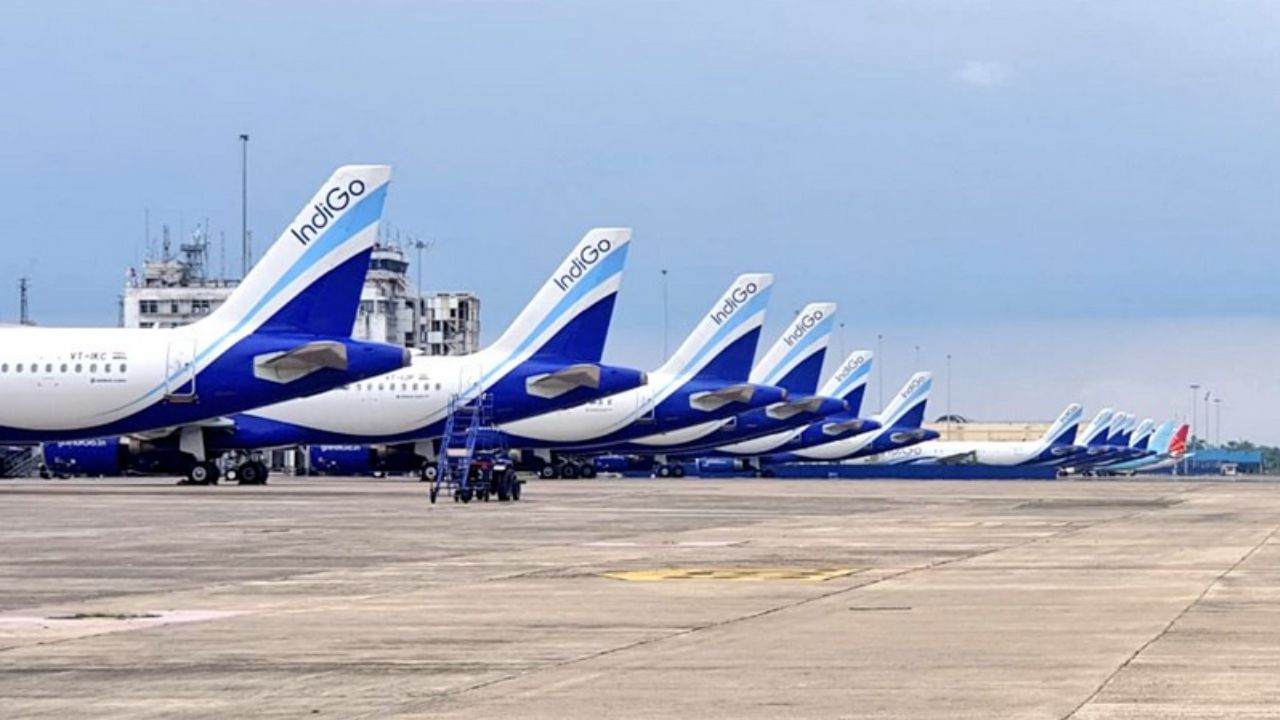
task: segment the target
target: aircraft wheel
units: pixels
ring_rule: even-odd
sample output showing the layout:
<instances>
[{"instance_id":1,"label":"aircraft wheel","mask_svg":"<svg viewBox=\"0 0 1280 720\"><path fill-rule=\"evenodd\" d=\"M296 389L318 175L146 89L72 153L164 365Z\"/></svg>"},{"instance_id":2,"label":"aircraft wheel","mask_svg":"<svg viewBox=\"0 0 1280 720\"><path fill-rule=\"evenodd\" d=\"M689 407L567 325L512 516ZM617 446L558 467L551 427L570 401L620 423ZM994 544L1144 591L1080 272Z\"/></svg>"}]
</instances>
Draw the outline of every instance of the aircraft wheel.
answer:
<instances>
[{"instance_id":1,"label":"aircraft wheel","mask_svg":"<svg viewBox=\"0 0 1280 720\"><path fill-rule=\"evenodd\" d=\"M256 461L249 461L240 466L238 471L239 485L265 485L267 480L268 471L264 463Z\"/></svg>"},{"instance_id":2,"label":"aircraft wheel","mask_svg":"<svg viewBox=\"0 0 1280 720\"><path fill-rule=\"evenodd\" d=\"M539 469L539 477L543 479L553 479L557 478L559 474L555 465L548 463Z\"/></svg>"},{"instance_id":3,"label":"aircraft wheel","mask_svg":"<svg viewBox=\"0 0 1280 720\"><path fill-rule=\"evenodd\" d=\"M672 477L681 478L685 476L685 467L681 464L676 464L671 467L671 471Z\"/></svg>"},{"instance_id":4,"label":"aircraft wheel","mask_svg":"<svg viewBox=\"0 0 1280 720\"><path fill-rule=\"evenodd\" d=\"M575 479L579 477L579 467L575 464L570 462L563 465L560 472L561 476L566 479Z\"/></svg>"},{"instance_id":5,"label":"aircraft wheel","mask_svg":"<svg viewBox=\"0 0 1280 720\"><path fill-rule=\"evenodd\" d=\"M662 478L667 478L671 476L671 467L665 464L657 466L656 473L657 477Z\"/></svg>"},{"instance_id":6,"label":"aircraft wheel","mask_svg":"<svg viewBox=\"0 0 1280 720\"><path fill-rule=\"evenodd\" d=\"M580 475L583 479L591 479L596 478L597 472L593 463L588 462L581 466Z\"/></svg>"},{"instance_id":7,"label":"aircraft wheel","mask_svg":"<svg viewBox=\"0 0 1280 720\"><path fill-rule=\"evenodd\" d=\"M216 485L219 479L220 471L215 463L207 461L197 463L190 468L187 475L187 479L191 484L204 485Z\"/></svg>"},{"instance_id":8,"label":"aircraft wheel","mask_svg":"<svg viewBox=\"0 0 1280 720\"><path fill-rule=\"evenodd\" d=\"M420 482L433 482L438 475L438 467L434 465L428 464L423 467L420 473Z\"/></svg>"}]
</instances>

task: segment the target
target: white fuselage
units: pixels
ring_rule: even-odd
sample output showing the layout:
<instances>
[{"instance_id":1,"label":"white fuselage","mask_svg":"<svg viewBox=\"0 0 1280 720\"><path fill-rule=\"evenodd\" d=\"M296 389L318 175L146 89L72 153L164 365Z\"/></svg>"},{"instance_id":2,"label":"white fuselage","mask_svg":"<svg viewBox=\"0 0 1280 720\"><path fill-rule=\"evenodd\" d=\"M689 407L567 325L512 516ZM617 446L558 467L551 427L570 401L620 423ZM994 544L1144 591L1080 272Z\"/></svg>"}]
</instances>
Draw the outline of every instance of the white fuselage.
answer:
<instances>
[{"instance_id":1,"label":"white fuselage","mask_svg":"<svg viewBox=\"0 0 1280 720\"><path fill-rule=\"evenodd\" d=\"M1037 457L1044 449L1042 441L943 441L933 439L910 447L904 447L867 458L870 462L905 462L926 460L964 462L975 462L979 465L1009 466L1022 464Z\"/></svg>"},{"instance_id":2,"label":"white fuselage","mask_svg":"<svg viewBox=\"0 0 1280 720\"><path fill-rule=\"evenodd\" d=\"M660 403L680 388L680 379L672 374L659 371L650 373L648 384L596 401L499 425L499 429L511 436L518 445L519 437L544 443L562 443L567 445L599 439L637 423L652 422L653 411ZM713 422L695 423L696 426L711 425L710 433L723 422L718 420Z\"/></svg>"},{"instance_id":3,"label":"white fuselage","mask_svg":"<svg viewBox=\"0 0 1280 720\"><path fill-rule=\"evenodd\" d=\"M194 333L184 333L182 329L156 330L105 328L51 328L7 327L0 330L0 428L35 431L67 431L104 425L121 419L145 407L148 399L158 399L164 393L171 369L178 370L184 361L190 363L196 351Z\"/></svg>"},{"instance_id":4,"label":"white fuselage","mask_svg":"<svg viewBox=\"0 0 1280 720\"><path fill-rule=\"evenodd\" d=\"M448 414L450 399L455 396L472 397L500 376L496 376L511 365L509 355L488 349L470 355L436 356L415 355L408 367L320 394L256 409L246 414L324 432L374 439L403 436L426 430L445 420ZM425 439L433 433L427 431L419 439Z\"/></svg>"}]
</instances>

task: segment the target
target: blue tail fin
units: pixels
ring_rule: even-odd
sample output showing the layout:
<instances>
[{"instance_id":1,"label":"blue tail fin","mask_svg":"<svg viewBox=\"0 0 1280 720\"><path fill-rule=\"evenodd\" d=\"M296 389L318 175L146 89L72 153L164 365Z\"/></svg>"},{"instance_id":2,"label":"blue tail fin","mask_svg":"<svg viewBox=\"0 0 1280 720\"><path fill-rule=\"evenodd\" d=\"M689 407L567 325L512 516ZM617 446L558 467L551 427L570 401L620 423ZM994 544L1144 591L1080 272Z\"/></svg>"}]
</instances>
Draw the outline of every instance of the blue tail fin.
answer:
<instances>
[{"instance_id":1,"label":"blue tail fin","mask_svg":"<svg viewBox=\"0 0 1280 720\"><path fill-rule=\"evenodd\" d=\"M832 333L837 306L833 303L814 303L805 307L788 326L782 335L751 371L749 382L782 387L793 393L809 395L816 392L830 337Z\"/></svg>"},{"instance_id":2,"label":"blue tail fin","mask_svg":"<svg viewBox=\"0 0 1280 720\"><path fill-rule=\"evenodd\" d=\"M749 274L740 276L721 297L691 334L664 365L654 373L672 376L678 383L700 378L739 383L748 379L771 292L773 276L768 274Z\"/></svg>"},{"instance_id":3,"label":"blue tail fin","mask_svg":"<svg viewBox=\"0 0 1280 720\"><path fill-rule=\"evenodd\" d=\"M877 418L884 428L917 428L923 425L927 400L932 387L932 374L928 372L920 372L915 374L891 401Z\"/></svg>"},{"instance_id":4,"label":"blue tail fin","mask_svg":"<svg viewBox=\"0 0 1280 720\"><path fill-rule=\"evenodd\" d=\"M351 334L390 179L390 167L377 165L339 167L225 302L208 317L196 324L202 333L206 327L225 338L252 332L326 335L344 337Z\"/></svg>"},{"instance_id":5,"label":"blue tail fin","mask_svg":"<svg viewBox=\"0 0 1280 720\"><path fill-rule=\"evenodd\" d=\"M856 417L860 412L873 362L873 354L869 351L855 351L846 358L840 367L819 391L820 395L845 400L848 405L848 413Z\"/></svg>"},{"instance_id":6,"label":"blue tail fin","mask_svg":"<svg viewBox=\"0 0 1280 720\"><path fill-rule=\"evenodd\" d=\"M599 362L602 358L617 294L620 288L632 232L626 228L598 228L588 232L556 269L533 299L488 351L504 353L513 361L519 362L532 357L544 357L577 362Z\"/></svg>"}]
</instances>

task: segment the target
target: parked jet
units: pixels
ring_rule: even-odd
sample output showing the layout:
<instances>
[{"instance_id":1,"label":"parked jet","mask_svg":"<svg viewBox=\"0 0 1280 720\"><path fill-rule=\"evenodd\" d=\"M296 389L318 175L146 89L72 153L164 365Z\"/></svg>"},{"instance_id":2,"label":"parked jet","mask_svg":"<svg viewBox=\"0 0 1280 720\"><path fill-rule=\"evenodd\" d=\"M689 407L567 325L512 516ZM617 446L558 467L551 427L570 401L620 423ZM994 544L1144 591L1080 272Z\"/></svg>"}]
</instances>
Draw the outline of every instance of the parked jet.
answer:
<instances>
[{"instance_id":1,"label":"parked jet","mask_svg":"<svg viewBox=\"0 0 1280 720\"><path fill-rule=\"evenodd\" d=\"M1184 424L1180 426L1174 420L1165 422L1149 436L1149 442L1143 449L1153 452L1150 456L1105 465L1100 469L1103 474L1131 475L1140 472L1151 472L1172 468L1185 459L1187 448L1187 435L1190 427Z\"/></svg>"},{"instance_id":2,"label":"parked jet","mask_svg":"<svg viewBox=\"0 0 1280 720\"><path fill-rule=\"evenodd\" d=\"M858 417L873 361L873 354L868 351L854 351L818 392L819 396L839 399L846 403L847 409L802 427L777 432L761 437L727 444L692 454L700 458L743 458L759 460L762 456L828 443L874 430L881 426L875 419Z\"/></svg>"},{"instance_id":3,"label":"parked jet","mask_svg":"<svg viewBox=\"0 0 1280 720\"><path fill-rule=\"evenodd\" d=\"M726 419L709 421L686 428L647 435L609 447L609 452L652 456L656 461L655 473L661 477L683 475L683 464L667 462L670 456L711 448L722 443L753 438L766 434L799 427L847 408L845 400L815 394L829 339L834 328L836 305L832 303L813 303L801 310L775 343L752 369L748 379L750 383L780 387L788 392L787 400L751 410Z\"/></svg>"},{"instance_id":4,"label":"parked jet","mask_svg":"<svg viewBox=\"0 0 1280 720\"><path fill-rule=\"evenodd\" d=\"M60 328L0 327L0 443L26 444L146 431L201 422L265 404L310 395L401 367L409 361L403 348L354 340L350 337L390 178L389 166L342 166L329 178L223 305L197 323L172 329Z\"/></svg>"},{"instance_id":5,"label":"parked jet","mask_svg":"<svg viewBox=\"0 0 1280 720\"><path fill-rule=\"evenodd\" d=\"M1056 464L1082 448L1073 444L1082 415L1082 406L1073 403L1067 407L1039 439L1031 441L949 441L935 440L888 452L876 459L882 464L971 464L997 466L1018 466Z\"/></svg>"},{"instance_id":6,"label":"parked jet","mask_svg":"<svg viewBox=\"0 0 1280 720\"><path fill-rule=\"evenodd\" d=\"M409 368L343 387L321 395L265 407L232 416L214 426L201 429L199 455L186 446L187 464L196 471L195 482L217 481L216 466L204 462L203 454L308 444L351 445L370 462L396 456L413 470L435 456L434 439L439 437L452 407L485 397L495 419L515 419L602 398L644 384L644 372L600 363L624 268L631 234L629 229L598 229L590 231L558 266L528 306L495 343L475 354L455 356L414 356ZM130 438L128 455L163 454L172 450L172 438ZM236 469L241 484L265 481L266 467L251 460ZM119 448L105 448L85 462L115 463ZM55 447L54 452L75 452Z\"/></svg>"},{"instance_id":7,"label":"parked jet","mask_svg":"<svg viewBox=\"0 0 1280 720\"><path fill-rule=\"evenodd\" d=\"M765 456L762 462L768 465L788 462L826 460L851 460L875 455L937 438L938 432L922 428L926 403L932 387L932 375L926 371L915 374L882 412L873 418L881 426L876 430L852 437ZM761 471L770 474L767 467Z\"/></svg>"},{"instance_id":8,"label":"parked jet","mask_svg":"<svg viewBox=\"0 0 1280 720\"><path fill-rule=\"evenodd\" d=\"M788 392L783 388L748 381L774 278L772 274L749 274L737 278L690 335L662 367L650 373L648 385L605 400L498 425L511 447L517 450L523 464L576 478L581 468L575 463L561 463L559 453L612 449L639 438L696 427L787 400Z\"/></svg>"}]
</instances>

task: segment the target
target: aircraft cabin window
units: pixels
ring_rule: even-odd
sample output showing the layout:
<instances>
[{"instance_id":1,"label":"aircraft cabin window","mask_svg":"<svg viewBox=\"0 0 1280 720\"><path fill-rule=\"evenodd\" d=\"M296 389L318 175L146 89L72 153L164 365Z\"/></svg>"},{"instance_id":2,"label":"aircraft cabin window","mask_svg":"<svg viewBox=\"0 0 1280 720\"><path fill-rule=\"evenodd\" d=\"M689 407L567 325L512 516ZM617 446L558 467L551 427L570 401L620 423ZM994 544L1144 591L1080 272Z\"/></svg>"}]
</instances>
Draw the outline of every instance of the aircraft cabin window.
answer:
<instances>
[{"instance_id":1,"label":"aircraft cabin window","mask_svg":"<svg viewBox=\"0 0 1280 720\"><path fill-rule=\"evenodd\" d=\"M110 373L111 371L111 363L110 365L109 363L104 365L104 372L106 373Z\"/></svg>"},{"instance_id":2,"label":"aircraft cabin window","mask_svg":"<svg viewBox=\"0 0 1280 720\"><path fill-rule=\"evenodd\" d=\"M89 365L89 372L92 373L96 373L98 368L97 364L95 363Z\"/></svg>"},{"instance_id":3,"label":"aircraft cabin window","mask_svg":"<svg viewBox=\"0 0 1280 720\"><path fill-rule=\"evenodd\" d=\"M9 371L9 367L7 363L3 363L5 364L0 364L0 373L6 373Z\"/></svg>"},{"instance_id":4,"label":"aircraft cabin window","mask_svg":"<svg viewBox=\"0 0 1280 720\"><path fill-rule=\"evenodd\" d=\"M67 373L68 369L68 365L66 363L62 363L60 366L60 373L64 373L63 374Z\"/></svg>"},{"instance_id":5,"label":"aircraft cabin window","mask_svg":"<svg viewBox=\"0 0 1280 720\"><path fill-rule=\"evenodd\" d=\"M118 367L119 372L122 374L126 372L127 368L127 364L122 363Z\"/></svg>"},{"instance_id":6,"label":"aircraft cabin window","mask_svg":"<svg viewBox=\"0 0 1280 720\"><path fill-rule=\"evenodd\" d=\"M83 369L83 365L78 363L75 366L75 372L77 373L81 373Z\"/></svg>"},{"instance_id":7,"label":"aircraft cabin window","mask_svg":"<svg viewBox=\"0 0 1280 720\"><path fill-rule=\"evenodd\" d=\"M45 367L45 372L48 373L52 373L53 369L53 365L51 363L47 363Z\"/></svg>"}]
</instances>

